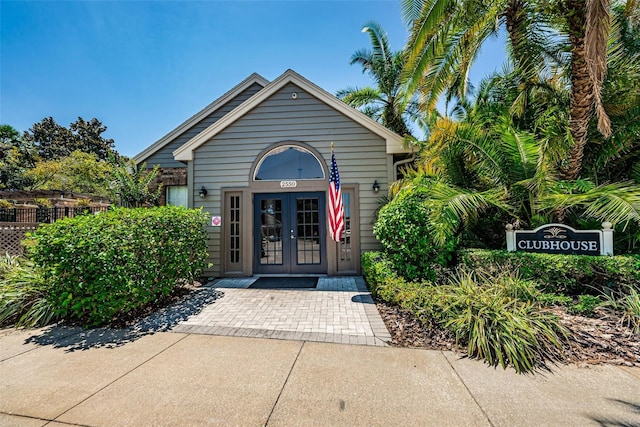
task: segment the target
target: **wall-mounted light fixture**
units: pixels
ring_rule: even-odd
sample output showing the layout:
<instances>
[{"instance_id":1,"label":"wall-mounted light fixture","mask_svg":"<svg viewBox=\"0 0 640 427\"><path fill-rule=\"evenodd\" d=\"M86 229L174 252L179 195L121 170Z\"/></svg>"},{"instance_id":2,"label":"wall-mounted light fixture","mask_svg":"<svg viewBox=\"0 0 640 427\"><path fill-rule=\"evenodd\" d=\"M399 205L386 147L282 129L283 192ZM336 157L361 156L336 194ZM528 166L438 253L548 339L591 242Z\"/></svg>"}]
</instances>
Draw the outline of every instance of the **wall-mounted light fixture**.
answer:
<instances>
[{"instance_id":1,"label":"wall-mounted light fixture","mask_svg":"<svg viewBox=\"0 0 640 427\"><path fill-rule=\"evenodd\" d=\"M199 196L202 198L206 197L207 193L208 193L205 187L203 186L202 186L199 192Z\"/></svg>"},{"instance_id":2,"label":"wall-mounted light fixture","mask_svg":"<svg viewBox=\"0 0 640 427\"><path fill-rule=\"evenodd\" d=\"M380 189L380 185L378 183L376 179L373 184L372 188L375 193L378 193Z\"/></svg>"}]
</instances>

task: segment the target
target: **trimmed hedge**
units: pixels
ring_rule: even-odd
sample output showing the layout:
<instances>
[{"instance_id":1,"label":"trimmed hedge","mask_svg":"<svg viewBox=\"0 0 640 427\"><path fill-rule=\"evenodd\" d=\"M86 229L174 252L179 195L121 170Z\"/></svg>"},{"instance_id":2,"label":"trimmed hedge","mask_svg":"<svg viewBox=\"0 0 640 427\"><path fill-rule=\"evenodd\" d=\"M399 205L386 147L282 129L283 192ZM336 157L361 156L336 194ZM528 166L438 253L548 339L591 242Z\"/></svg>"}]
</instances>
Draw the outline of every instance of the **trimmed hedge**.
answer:
<instances>
[{"instance_id":1,"label":"trimmed hedge","mask_svg":"<svg viewBox=\"0 0 640 427\"><path fill-rule=\"evenodd\" d=\"M153 302L162 297L171 294L175 287L197 279L206 265L208 237L205 228L208 219L201 211L175 207L160 207L148 209L117 209L96 215L89 215L66 219L42 226L28 237L26 244L27 254L41 268L48 284L47 299L51 302L60 317L92 326L106 324L119 315Z\"/></svg>"},{"instance_id":2,"label":"trimmed hedge","mask_svg":"<svg viewBox=\"0 0 640 427\"><path fill-rule=\"evenodd\" d=\"M398 305L408 310L414 311L426 306L426 301L430 299L431 289L431 282L425 281L409 281L397 275L393 269L392 263L385 258L384 254L377 252L365 252L362 256L362 267L363 275L368 285L370 291L374 297L388 303Z\"/></svg>"},{"instance_id":3,"label":"trimmed hedge","mask_svg":"<svg viewBox=\"0 0 640 427\"><path fill-rule=\"evenodd\" d=\"M522 279L536 281L539 285L540 289L546 292L557 292L569 295L577 295L587 293L597 293L602 290L609 289L617 290L630 285L640 286L640 255L596 256L574 255L558 255L537 253L513 252L498 250L466 249L459 252L459 265L471 271L481 269L493 275L498 275L507 271L519 271L519 275Z\"/></svg>"},{"instance_id":4,"label":"trimmed hedge","mask_svg":"<svg viewBox=\"0 0 640 427\"><path fill-rule=\"evenodd\" d=\"M433 238L434 233L429 206L420 195L409 196L396 198L381 208L376 222L373 229L376 237L381 243L383 251L397 272L407 279L434 279L436 274L434 265L445 267L452 261L456 246L454 238L448 238L445 244L438 244Z\"/></svg>"}]
</instances>

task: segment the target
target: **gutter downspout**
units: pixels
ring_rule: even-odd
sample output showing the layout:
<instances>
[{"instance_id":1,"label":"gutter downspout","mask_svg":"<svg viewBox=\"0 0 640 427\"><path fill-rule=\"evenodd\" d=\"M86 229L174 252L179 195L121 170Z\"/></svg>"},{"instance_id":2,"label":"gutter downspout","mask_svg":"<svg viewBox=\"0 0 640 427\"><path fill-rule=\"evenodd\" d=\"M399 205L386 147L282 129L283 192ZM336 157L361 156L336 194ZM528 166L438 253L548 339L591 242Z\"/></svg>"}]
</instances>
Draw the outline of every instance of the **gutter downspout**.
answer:
<instances>
[{"instance_id":1,"label":"gutter downspout","mask_svg":"<svg viewBox=\"0 0 640 427\"><path fill-rule=\"evenodd\" d=\"M394 163L393 162L394 180L395 181L397 180L398 172L398 168L399 166L413 162L416 158L416 154L412 154L410 158L398 161Z\"/></svg>"}]
</instances>

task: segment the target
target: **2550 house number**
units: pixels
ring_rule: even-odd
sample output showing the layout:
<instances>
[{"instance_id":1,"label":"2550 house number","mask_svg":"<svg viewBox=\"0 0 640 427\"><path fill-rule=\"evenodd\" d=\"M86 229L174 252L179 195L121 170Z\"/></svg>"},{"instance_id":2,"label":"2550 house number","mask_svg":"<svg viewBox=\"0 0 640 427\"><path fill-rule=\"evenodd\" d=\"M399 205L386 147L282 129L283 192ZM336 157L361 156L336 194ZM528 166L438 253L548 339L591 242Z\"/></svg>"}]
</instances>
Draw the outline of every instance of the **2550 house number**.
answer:
<instances>
[{"instance_id":1,"label":"2550 house number","mask_svg":"<svg viewBox=\"0 0 640 427\"><path fill-rule=\"evenodd\" d=\"M284 180L280 182L280 187L283 188L293 188L297 187L297 181L293 180Z\"/></svg>"}]
</instances>

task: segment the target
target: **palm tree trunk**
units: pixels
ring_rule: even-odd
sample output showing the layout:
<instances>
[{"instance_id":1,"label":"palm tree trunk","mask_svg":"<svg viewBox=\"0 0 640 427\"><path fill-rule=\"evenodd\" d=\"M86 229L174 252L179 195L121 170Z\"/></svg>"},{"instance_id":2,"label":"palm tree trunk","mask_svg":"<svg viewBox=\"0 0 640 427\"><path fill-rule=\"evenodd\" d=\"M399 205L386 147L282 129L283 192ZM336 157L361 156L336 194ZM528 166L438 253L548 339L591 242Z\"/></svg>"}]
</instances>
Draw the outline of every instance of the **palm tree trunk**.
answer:
<instances>
[{"instance_id":1,"label":"palm tree trunk","mask_svg":"<svg viewBox=\"0 0 640 427\"><path fill-rule=\"evenodd\" d=\"M610 27L609 9L611 4L610 0L566 0L565 7L570 40L572 48L571 73L571 85L569 123L573 144L570 150L567 164L560 170L560 178L567 180L573 180L577 178L581 169L585 146L587 142L588 125L594 110L594 106L598 117L598 130L606 138L611 135L611 127L609 119L602 105L600 90L607 70L606 59L607 40Z\"/></svg>"},{"instance_id":2,"label":"palm tree trunk","mask_svg":"<svg viewBox=\"0 0 640 427\"><path fill-rule=\"evenodd\" d=\"M526 60L526 58L523 54L522 49L523 36L522 32L525 19L524 12L524 6L522 0L510 0L507 8L504 13L507 31L511 47L513 59L516 65L520 65L521 61Z\"/></svg>"},{"instance_id":3,"label":"palm tree trunk","mask_svg":"<svg viewBox=\"0 0 640 427\"><path fill-rule=\"evenodd\" d=\"M570 34L569 38L572 46L570 107L569 116L569 125L573 143L568 155L567 164L560 169L560 178L566 180L573 180L577 178L582 166L585 146L587 142L588 125L593 113L594 89L586 58L585 34L586 22L586 2L582 0L567 0L565 6L567 12L566 16Z\"/></svg>"}]
</instances>

